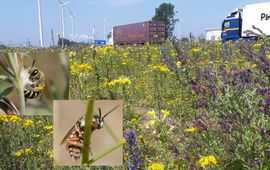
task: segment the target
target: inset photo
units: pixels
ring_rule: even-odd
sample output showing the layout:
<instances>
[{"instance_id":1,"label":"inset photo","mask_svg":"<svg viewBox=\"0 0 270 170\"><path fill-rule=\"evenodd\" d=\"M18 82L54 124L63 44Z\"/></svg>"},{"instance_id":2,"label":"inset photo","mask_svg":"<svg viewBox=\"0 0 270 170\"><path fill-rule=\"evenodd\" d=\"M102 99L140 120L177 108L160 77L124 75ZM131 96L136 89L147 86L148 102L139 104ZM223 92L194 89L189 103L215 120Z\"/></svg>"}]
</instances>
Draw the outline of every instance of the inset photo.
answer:
<instances>
[{"instance_id":1,"label":"inset photo","mask_svg":"<svg viewBox=\"0 0 270 170\"><path fill-rule=\"evenodd\" d=\"M52 106L53 100L68 99L69 66L68 65L67 57L65 53L53 52L31 52L27 53L17 52L11 52L9 53L1 53L0 56L0 113L11 115L52 115Z\"/></svg>"},{"instance_id":2,"label":"inset photo","mask_svg":"<svg viewBox=\"0 0 270 170\"><path fill-rule=\"evenodd\" d=\"M54 100L53 125L54 125L53 146L55 158L55 165L60 166L66 166L64 165L72 166L85 164L100 166L119 166L123 165L123 123L122 112L123 108L121 100ZM84 146L88 141L90 146Z\"/></svg>"}]
</instances>

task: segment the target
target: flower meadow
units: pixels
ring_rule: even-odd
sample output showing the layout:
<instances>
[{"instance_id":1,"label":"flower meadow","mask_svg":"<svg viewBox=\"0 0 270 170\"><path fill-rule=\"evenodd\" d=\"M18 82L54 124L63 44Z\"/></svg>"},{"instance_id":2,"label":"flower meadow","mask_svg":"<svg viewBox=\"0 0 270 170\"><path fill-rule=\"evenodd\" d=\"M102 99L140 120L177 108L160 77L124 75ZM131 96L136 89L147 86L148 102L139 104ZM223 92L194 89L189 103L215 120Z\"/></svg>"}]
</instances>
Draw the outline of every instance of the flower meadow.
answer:
<instances>
[{"instance_id":1,"label":"flower meadow","mask_svg":"<svg viewBox=\"0 0 270 170\"><path fill-rule=\"evenodd\" d=\"M124 156L124 165L120 167L90 167L86 165L79 167L61 167L53 164L53 135L52 116L12 116L0 115L0 130L1 134L0 143L0 169L98 169L158 170L189 169L257 169L266 170L270 168L270 42L267 37L256 41L214 42L172 42L168 41L161 45L108 46L99 47L89 46L77 46L64 49L69 56L70 75L69 86L69 99L122 99L124 104L124 135L125 143L123 148ZM24 51L35 51L35 49L20 49ZM53 51L56 49L41 49L45 51ZM13 51L16 49L7 49Z\"/></svg>"},{"instance_id":2,"label":"flower meadow","mask_svg":"<svg viewBox=\"0 0 270 170\"><path fill-rule=\"evenodd\" d=\"M225 43L217 42L167 42L162 45L148 45L89 47L73 47L66 50L70 57L70 88L69 95L70 99L85 99L89 98L102 99L122 99L124 103L124 131L126 142L124 148L124 169L146 169L150 170L175 169L270 169L270 124L269 120L270 92L269 86L270 76L269 63L270 59L269 46L269 39L263 38L257 41L247 41L241 40L234 42L230 41Z\"/></svg>"},{"instance_id":3,"label":"flower meadow","mask_svg":"<svg viewBox=\"0 0 270 170\"><path fill-rule=\"evenodd\" d=\"M0 131L1 135L0 142L1 147L0 152L1 157L0 160L0 169L52 169L53 165L53 161L52 134L53 134L52 117L50 116L27 116L21 117L15 115L13 116L0 115Z\"/></svg>"}]
</instances>

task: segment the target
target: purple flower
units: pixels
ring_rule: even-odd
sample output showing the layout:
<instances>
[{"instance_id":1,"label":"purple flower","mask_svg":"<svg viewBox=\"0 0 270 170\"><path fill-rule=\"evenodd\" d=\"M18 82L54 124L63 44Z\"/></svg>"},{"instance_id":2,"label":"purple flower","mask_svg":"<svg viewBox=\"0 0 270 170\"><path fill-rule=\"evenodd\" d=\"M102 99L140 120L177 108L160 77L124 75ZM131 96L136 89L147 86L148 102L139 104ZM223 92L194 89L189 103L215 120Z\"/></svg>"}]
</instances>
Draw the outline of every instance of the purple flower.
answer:
<instances>
[{"instance_id":1,"label":"purple flower","mask_svg":"<svg viewBox=\"0 0 270 170\"><path fill-rule=\"evenodd\" d=\"M134 132L130 130L127 130L125 134L126 144L127 142L126 148L125 146L125 151L128 155L128 169L131 170L141 170L143 166L142 165L141 161L139 157L139 148L138 148Z\"/></svg>"}]
</instances>

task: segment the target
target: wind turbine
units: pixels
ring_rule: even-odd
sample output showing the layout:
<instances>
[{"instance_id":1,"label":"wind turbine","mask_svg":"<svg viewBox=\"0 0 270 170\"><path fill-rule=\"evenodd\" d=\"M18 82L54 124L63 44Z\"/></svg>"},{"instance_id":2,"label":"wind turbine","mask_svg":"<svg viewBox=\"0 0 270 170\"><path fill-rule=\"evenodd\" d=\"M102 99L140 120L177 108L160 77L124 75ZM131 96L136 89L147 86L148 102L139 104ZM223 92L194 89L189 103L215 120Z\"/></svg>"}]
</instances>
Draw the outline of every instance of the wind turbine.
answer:
<instances>
[{"instance_id":1,"label":"wind turbine","mask_svg":"<svg viewBox=\"0 0 270 170\"><path fill-rule=\"evenodd\" d=\"M62 15L61 15L62 29L62 48L64 45L65 32L65 28L64 13L64 6L70 3L70 1L68 2L63 3L61 0L58 0L60 4L61 10Z\"/></svg>"},{"instance_id":2,"label":"wind turbine","mask_svg":"<svg viewBox=\"0 0 270 170\"><path fill-rule=\"evenodd\" d=\"M40 41L40 45L43 49L44 46L43 45L43 33L42 22L41 7L40 0L38 0L38 8L39 22L39 29Z\"/></svg>"},{"instance_id":3,"label":"wind turbine","mask_svg":"<svg viewBox=\"0 0 270 170\"><path fill-rule=\"evenodd\" d=\"M72 30L72 41L74 41L74 17L77 15L74 15L70 9L69 7L68 9L70 13L71 21L72 26L71 24L72 28L71 26Z\"/></svg>"},{"instance_id":4,"label":"wind turbine","mask_svg":"<svg viewBox=\"0 0 270 170\"><path fill-rule=\"evenodd\" d=\"M106 40L106 21L105 16L103 21L102 22L104 31L103 29L104 38L105 42Z\"/></svg>"}]
</instances>

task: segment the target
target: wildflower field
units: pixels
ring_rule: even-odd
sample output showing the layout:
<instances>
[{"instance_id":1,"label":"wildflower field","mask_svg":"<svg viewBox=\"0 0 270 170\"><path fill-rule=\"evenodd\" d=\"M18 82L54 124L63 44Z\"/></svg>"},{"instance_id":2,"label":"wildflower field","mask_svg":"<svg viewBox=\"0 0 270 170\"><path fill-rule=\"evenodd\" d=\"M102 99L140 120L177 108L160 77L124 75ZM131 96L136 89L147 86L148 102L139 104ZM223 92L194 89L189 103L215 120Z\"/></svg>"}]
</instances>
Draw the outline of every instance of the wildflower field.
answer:
<instances>
[{"instance_id":1,"label":"wildflower field","mask_svg":"<svg viewBox=\"0 0 270 170\"><path fill-rule=\"evenodd\" d=\"M0 164L0 169L52 169L53 165L52 134L53 129L51 116L24 116L26 117L12 116L0 115L0 131L1 135L0 142L1 147L0 150L1 159Z\"/></svg>"},{"instance_id":2,"label":"wildflower field","mask_svg":"<svg viewBox=\"0 0 270 170\"><path fill-rule=\"evenodd\" d=\"M162 45L126 46L82 47L73 47L67 50L70 56L70 84L69 99L86 99L90 97L97 99L124 99L124 131L126 142L124 148L124 169L204 169L270 169L270 124L269 120L270 92L269 86L270 76L269 63L270 59L269 46L269 39L265 38L260 40L248 42L244 41L230 42L223 44L219 42L167 42Z\"/></svg>"}]
</instances>

